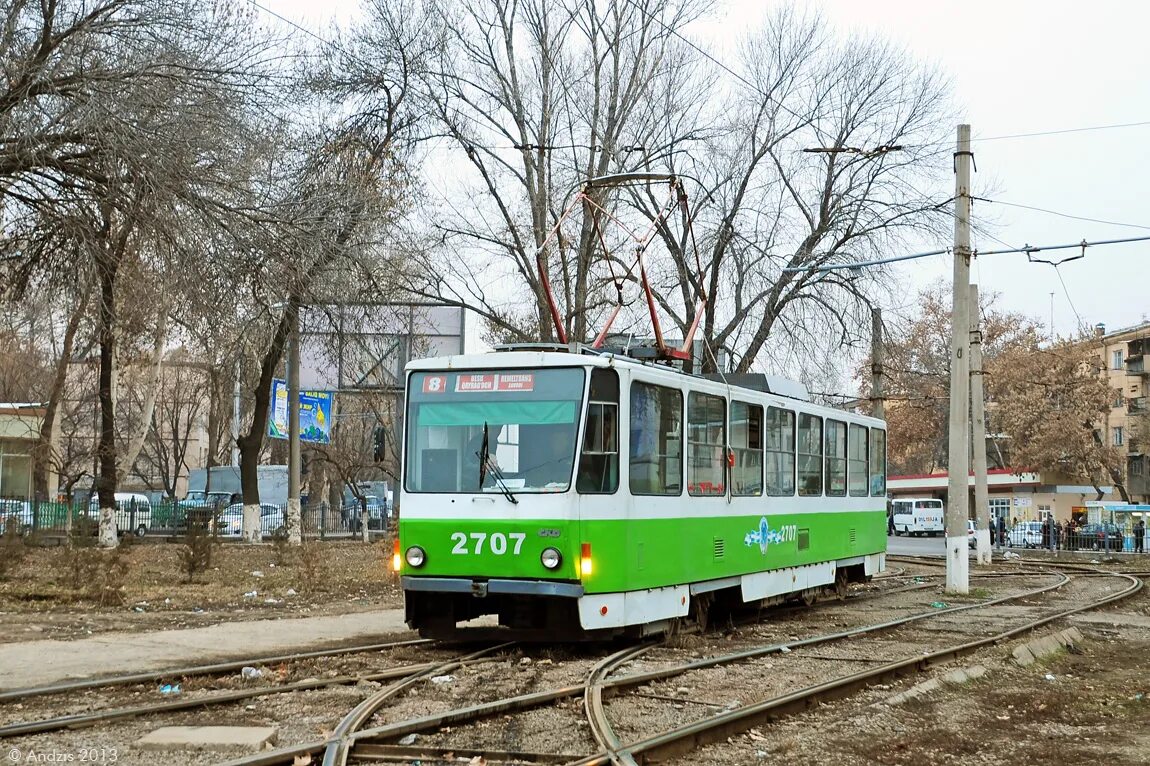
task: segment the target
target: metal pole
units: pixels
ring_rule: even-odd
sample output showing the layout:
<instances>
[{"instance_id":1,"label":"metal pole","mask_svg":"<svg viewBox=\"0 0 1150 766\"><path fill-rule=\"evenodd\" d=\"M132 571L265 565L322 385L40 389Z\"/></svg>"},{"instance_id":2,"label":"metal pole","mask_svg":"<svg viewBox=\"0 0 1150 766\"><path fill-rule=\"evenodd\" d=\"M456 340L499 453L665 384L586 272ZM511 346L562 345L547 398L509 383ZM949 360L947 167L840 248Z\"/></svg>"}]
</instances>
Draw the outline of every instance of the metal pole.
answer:
<instances>
[{"instance_id":1,"label":"metal pole","mask_svg":"<svg viewBox=\"0 0 1150 766\"><path fill-rule=\"evenodd\" d=\"M951 353L948 449L948 495L946 515L946 591L955 594L969 593L969 565L966 527L969 514L969 383L969 321L968 314L970 256L970 174L971 170L970 125L958 125L956 151L954 157L956 179L954 241L953 300L951 323Z\"/></svg>"},{"instance_id":2,"label":"metal pole","mask_svg":"<svg viewBox=\"0 0 1150 766\"><path fill-rule=\"evenodd\" d=\"M290 544L297 545L302 543L301 507L300 502L301 467L299 410L300 386L300 362L299 307L293 300L287 309L291 312L290 321L288 381L288 425L289 435L288 496L285 522Z\"/></svg>"},{"instance_id":3,"label":"metal pole","mask_svg":"<svg viewBox=\"0 0 1150 766\"><path fill-rule=\"evenodd\" d=\"M975 485L976 549L976 560L978 564L991 564L990 526L988 494L984 404L983 367L978 285L973 283L970 287L970 375L971 397L971 437Z\"/></svg>"},{"instance_id":4,"label":"metal pole","mask_svg":"<svg viewBox=\"0 0 1150 766\"><path fill-rule=\"evenodd\" d=\"M881 308L872 308L871 312L872 324L871 347L871 371L872 375L871 386L872 416L879 419L885 419L885 411L883 385L883 360L884 351L882 331L882 315Z\"/></svg>"}]
</instances>

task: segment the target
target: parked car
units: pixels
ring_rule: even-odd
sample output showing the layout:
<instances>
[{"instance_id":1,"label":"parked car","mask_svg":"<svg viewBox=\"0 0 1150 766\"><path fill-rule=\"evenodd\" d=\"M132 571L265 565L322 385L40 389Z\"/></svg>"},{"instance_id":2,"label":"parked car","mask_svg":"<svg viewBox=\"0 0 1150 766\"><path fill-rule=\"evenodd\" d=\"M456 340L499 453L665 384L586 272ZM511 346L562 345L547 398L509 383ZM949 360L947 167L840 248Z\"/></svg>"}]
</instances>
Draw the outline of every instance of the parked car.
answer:
<instances>
[{"instance_id":1,"label":"parked car","mask_svg":"<svg viewBox=\"0 0 1150 766\"><path fill-rule=\"evenodd\" d=\"M0 534L6 533L10 527L18 534L27 534L33 528L33 510L30 502L12 499L8 500L0 499Z\"/></svg>"},{"instance_id":2,"label":"parked car","mask_svg":"<svg viewBox=\"0 0 1150 766\"><path fill-rule=\"evenodd\" d=\"M976 548L975 523L973 520L968 520L967 524L968 538L968 547L972 549Z\"/></svg>"},{"instance_id":3,"label":"parked car","mask_svg":"<svg viewBox=\"0 0 1150 766\"><path fill-rule=\"evenodd\" d=\"M382 529L386 526L389 514L385 502L378 497L369 495L365 497L368 513L368 529ZM342 509L342 514L351 532L360 532L361 515L362 511L360 502L353 497L349 500L345 498L345 502Z\"/></svg>"},{"instance_id":4,"label":"parked car","mask_svg":"<svg viewBox=\"0 0 1150 766\"><path fill-rule=\"evenodd\" d=\"M135 533L137 537L143 537L151 526L151 503L146 495L135 493L122 493L118 492L114 495L116 507L115 516L117 529L121 531L130 531ZM89 503L88 512L88 517L97 523L99 519L99 499L97 495L93 495Z\"/></svg>"},{"instance_id":5,"label":"parked car","mask_svg":"<svg viewBox=\"0 0 1150 766\"><path fill-rule=\"evenodd\" d=\"M201 490L192 490L175 505L170 525L177 534L186 534L189 522L203 530L210 529L213 519L224 508L241 500L241 494L228 491L219 491L205 492Z\"/></svg>"},{"instance_id":6,"label":"parked car","mask_svg":"<svg viewBox=\"0 0 1150 766\"><path fill-rule=\"evenodd\" d=\"M219 536L240 536L243 528L243 503L233 503L219 513L216 522L216 531ZM283 512L278 506L270 503L260 503L261 527L262 534L271 535L282 535L285 530L285 524Z\"/></svg>"},{"instance_id":7,"label":"parked car","mask_svg":"<svg viewBox=\"0 0 1150 766\"><path fill-rule=\"evenodd\" d=\"M1037 548L1042 546L1042 526L1040 521L1023 521L1015 524L1008 534L1008 539L1010 547Z\"/></svg>"},{"instance_id":8,"label":"parked car","mask_svg":"<svg viewBox=\"0 0 1150 766\"><path fill-rule=\"evenodd\" d=\"M1082 548L1093 550L1104 550L1119 551L1123 550L1124 534L1120 527L1111 523L1103 524L1087 524L1080 527L1072 534L1070 543L1075 549Z\"/></svg>"}]
</instances>

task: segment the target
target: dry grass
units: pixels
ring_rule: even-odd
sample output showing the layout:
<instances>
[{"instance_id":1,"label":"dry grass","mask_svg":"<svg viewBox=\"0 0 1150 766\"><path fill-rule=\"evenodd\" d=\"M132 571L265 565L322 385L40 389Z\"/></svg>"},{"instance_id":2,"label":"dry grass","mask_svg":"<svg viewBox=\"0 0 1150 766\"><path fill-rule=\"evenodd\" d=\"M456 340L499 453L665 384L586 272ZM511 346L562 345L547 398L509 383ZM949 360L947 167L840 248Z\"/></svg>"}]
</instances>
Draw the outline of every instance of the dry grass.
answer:
<instances>
[{"instance_id":1,"label":"dry grass","mask_svg":"<svg viewBox=\"0 0 1150 766\"><path fill-rule=\"evenodd\" d=\"M187 610L233 609L252 610L281 606L310 607L359 596L393 606L403 603L396 578L388 566L387 546L342 542L309 542L306 550L278 556L272 545L246 546L230 543L219 545L214 551L210 565L189 583L181 560L182 544L135 544L120 554L125 568L122 580L123 601L130 607L145 602L148 609ZM78 552L65 547L27 548L25 556L15 563L0 586L0 610L7 612L40 612L59 608L76 609L90 594L74 577Z\"/></svg>"}]
</instances>

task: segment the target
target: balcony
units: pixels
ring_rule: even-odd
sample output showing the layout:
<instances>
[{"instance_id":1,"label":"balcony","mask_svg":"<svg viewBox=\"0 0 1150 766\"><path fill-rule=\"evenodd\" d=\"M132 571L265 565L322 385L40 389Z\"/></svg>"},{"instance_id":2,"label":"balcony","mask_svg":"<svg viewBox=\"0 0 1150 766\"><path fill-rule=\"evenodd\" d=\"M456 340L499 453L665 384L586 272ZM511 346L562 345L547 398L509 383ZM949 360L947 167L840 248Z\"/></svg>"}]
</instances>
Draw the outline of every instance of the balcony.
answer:
<instances>
[{"instance_id":1,"label":"balcony","mask_svg":"<svg viewBox=\"0 0 1150 766\"><path fill-rule=\"evenodd\" d=\"M1130 415L1141 415L1150 412L1150 397L1144 396L1130 398L1126 400L1127 410Z\"/></svg>"},{"instance_id":2,"label":"balcony","mask_svg":"<svg viewBox=\"0 0 1150 766\"><path fill-rule=\"evenodd\" d=\"M1143 356L1140 355L1132 359L1128 358L1125 363L1126 365L1126 371L1128 375L1140 375L1145 376L1150 375L1150 369L1147 369Z\"/></svg>"},{"instance_id":3,"label":"balcony","mask_svg":"<svg viewBox=\"0 0 1150 766\"><path fill-rule=\"evenodd\" d=\"M1150 338L1140 338L1127 342L1127 349L1126 356L1129 361L1141 360L1143 356L1150 352Z\"/></svg>"}]
</instances>

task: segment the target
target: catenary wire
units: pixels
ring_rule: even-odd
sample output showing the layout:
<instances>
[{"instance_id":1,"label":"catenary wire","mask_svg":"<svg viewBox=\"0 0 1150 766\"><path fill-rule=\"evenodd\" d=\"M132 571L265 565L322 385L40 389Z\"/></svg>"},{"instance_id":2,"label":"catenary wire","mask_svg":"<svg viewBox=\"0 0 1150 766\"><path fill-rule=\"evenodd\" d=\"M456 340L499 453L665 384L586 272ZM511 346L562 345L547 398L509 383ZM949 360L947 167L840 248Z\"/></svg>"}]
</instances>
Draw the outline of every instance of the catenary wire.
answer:
<instances>
[{"instance_id":1,"label":"catenary wire","mask_svg":"<svg viewBox=\"0 0 1150 766\"><path fill-rule=\"evenodd\" d=\"M1035 211L1075 220L1117 226L1146 230L1150 230L1150 226L1141 224L1130 223L1107 220L1075 215L1040 207L1010 202L1004 200L979 197L972 197L972 200Z\"/></svg>"},{"instance_id":2,"label":"catenary wire","mask_svg":"<svg viewBox=\"0 0 1150 766\"><path fill-rule=\"evenodd\" d=\"M1040 252L1093 247L1146 241L1150 241L1150 236L1144 236L1091 242L1083 241L1074 243L1040 246L1026 244L1021 247L1012 247L996 250L974 250L971 255L995 255L1019 253L1030 254ZM785 273L812 271L826 271L848 269L859 269L867 267L951 253L951 248L944 249L874 260L839 264L831 264L815 267L791 267L781 270Z\"/></svg>"}]
</instances>

